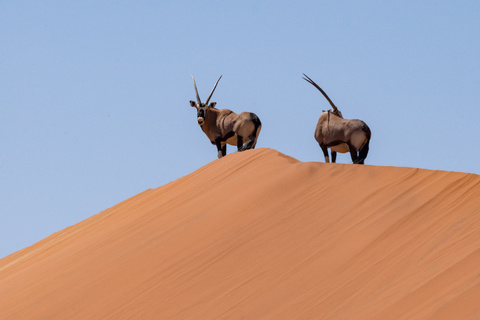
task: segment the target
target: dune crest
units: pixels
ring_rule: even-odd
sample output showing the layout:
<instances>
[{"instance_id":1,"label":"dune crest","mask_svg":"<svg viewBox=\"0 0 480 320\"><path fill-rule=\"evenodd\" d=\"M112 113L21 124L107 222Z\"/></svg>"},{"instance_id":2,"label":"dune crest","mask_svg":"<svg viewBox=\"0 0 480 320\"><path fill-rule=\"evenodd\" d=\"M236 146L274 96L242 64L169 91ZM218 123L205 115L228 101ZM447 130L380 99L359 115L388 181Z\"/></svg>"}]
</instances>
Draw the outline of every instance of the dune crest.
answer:
<instances>
[{"instance_id":1,"label":"dune crest","mask_svg":"<svg viewBox=\"0 0 480 320\"><path fill-rule=\"evenodd\" d=\"M473 174L405 168L302 162L271 149L257 149L228 155L162 187L147 190L81 222L0 260L0 319L471 319L480 316L480 177Z\"/></svg>"}]
</instances>

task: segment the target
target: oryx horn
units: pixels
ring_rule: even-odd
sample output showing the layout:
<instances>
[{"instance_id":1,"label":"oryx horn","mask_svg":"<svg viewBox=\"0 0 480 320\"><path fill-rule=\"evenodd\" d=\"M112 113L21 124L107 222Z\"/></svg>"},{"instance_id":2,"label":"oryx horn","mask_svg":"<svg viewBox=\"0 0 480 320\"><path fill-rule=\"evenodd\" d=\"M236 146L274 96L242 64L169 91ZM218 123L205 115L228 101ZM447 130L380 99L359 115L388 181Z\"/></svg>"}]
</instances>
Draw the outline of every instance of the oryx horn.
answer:
<instances>
[{"instance_id":1,"label":"oryx horn","mask_svg":"<svg viewBox=\"0 0 480 320\"><path fill-rule=\"evenodd\" d=\"M334 105L334 104L332 101L324 91L324 90L319 87L316 83L305 74L302 74L305 76L302 78L311 84L319 90L325 97L329 102L332 107L335 111L339 109Z\"/></svg>"},{"instance_id":2,"label":"oryx horn","mask_svg":"<svg viewBox=\"0 0 480 320\"><path fill-rule=\"evenodd\" d=\"M194 75L191 75L193 82L196 93L196 96L198 105L201 105L201 101L199 96L197 88L194 77L192 76Z\"/></svg>"},{"instance_id":3,"label":"oryx horn","mask_svg":"<svg viewBox=\"0 0 480 320\"><path fill-rule=\"evenodd\" d=\"M222 75L221 75L214 86L212 90L205 103L205 105L209 105L208 104L214 92L219 81L222 77Z\"/></svg>"}]
</instances>

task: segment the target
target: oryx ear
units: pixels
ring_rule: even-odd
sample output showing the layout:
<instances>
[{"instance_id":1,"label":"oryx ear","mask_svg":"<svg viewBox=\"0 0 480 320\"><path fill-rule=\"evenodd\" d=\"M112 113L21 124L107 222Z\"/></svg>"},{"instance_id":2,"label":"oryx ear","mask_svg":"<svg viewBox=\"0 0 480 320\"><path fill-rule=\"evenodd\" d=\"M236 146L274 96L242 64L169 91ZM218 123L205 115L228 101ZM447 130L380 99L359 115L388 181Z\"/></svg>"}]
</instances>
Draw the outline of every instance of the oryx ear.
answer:
<instances>
[{"instance_id":1,"label":"oryx ear","mask_svg":"<svg viewBox=\"0 0 480 320\"><path fill-rule=\"evenodd\" d=\"M215 108L215 107L217 103L215 102L211 102L213 103L210 103L209 107L211 108Z\"/></svg>"},{"instance_id":2,"label":"oryx ear","mask_svg":"<svg viewBox=\"0 0 480 320\"><path fill-rule=\"evenodd\" d=\"M191 100L190 99L190 103L191 107L196 107L196 105L195 101Z\"/></svg>"}]
</instances>

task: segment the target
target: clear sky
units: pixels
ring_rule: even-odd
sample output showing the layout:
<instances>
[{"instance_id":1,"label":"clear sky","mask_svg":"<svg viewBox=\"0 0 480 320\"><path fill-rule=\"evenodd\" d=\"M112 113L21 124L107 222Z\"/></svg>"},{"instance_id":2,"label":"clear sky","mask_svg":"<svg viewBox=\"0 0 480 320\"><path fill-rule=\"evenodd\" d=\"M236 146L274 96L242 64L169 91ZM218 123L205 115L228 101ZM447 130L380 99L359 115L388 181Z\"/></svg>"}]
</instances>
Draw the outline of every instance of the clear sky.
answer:
<instances>
[{"instance_id":1,"label":"clear sky","mask_svg":"<svg viewBox=\"0 0 480 320\"><path fill-rule=\"evenodd\" d=\"M480 174L480 138L478 121L480 114L480 1L250 1L18 1L0 1L0 216L0 258L104 210L146 189L158 187L192 172L217 158L217 152L196 123L196 111L188 104L195 96L190 74L195 76L200 95L205 100L219 76L223 76L212 99L219 108L255 112L264 124L256 147L272 148L303 161L323 161L323 155L312 134L322 109L329 109L328 103L315 88L301 79L304 72L326 91L346 118L363 119L373 131L367 165L414 167ZM338 163L350 163L349 154L338 154Z\"/></svg>"}]
</instances>

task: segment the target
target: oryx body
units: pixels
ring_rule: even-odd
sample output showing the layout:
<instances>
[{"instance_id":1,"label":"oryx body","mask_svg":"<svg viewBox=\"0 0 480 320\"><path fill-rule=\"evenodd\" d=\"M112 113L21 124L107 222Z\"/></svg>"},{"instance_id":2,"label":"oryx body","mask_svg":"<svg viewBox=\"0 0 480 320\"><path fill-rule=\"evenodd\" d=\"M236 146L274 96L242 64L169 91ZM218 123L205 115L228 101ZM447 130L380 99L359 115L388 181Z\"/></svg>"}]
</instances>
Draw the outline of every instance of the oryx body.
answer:
<instances>
[{"instance_id":1,"label":"oryx body","mask_svg":"<svg viewBox=\"0 0 480 320\"><path fill-rule=\"evenodd\" d=\"M242 151L255 148L256 144L261 128L261 124L260 120L254 113L248 112L244 112L237 114L228 109L219 109L215 108L216 102L209 103L211 97L221 77L217 81L213 89L205 103L201 102L193 75L192 77L197 97L197 102L191 100L189 104L197 109L197 122L212 144L216 145L218 153L218 159L226 155L226 144L237 146L238 151Z\"/></svg>"},{"instance_id":2,"label":"oryx body","mask_svg":"<svg viewBox=\"0 0 480 320\"><path fill-rule=\"evenodd\" d=\"M332 162L336 162L336 152L344 153L350 152L353 164L363 164L369 150L369 143L371 136L371 132L367 124L361 120L355 119L344 119L341 113L322 89L312 80L304 74L305 80L313 85L322 93L332 106L333 110L323 111L319 118L314 135L325 156L325 162L329 162L328 148L331 148L332 158Z\"/></svg>"}]
</instances>

